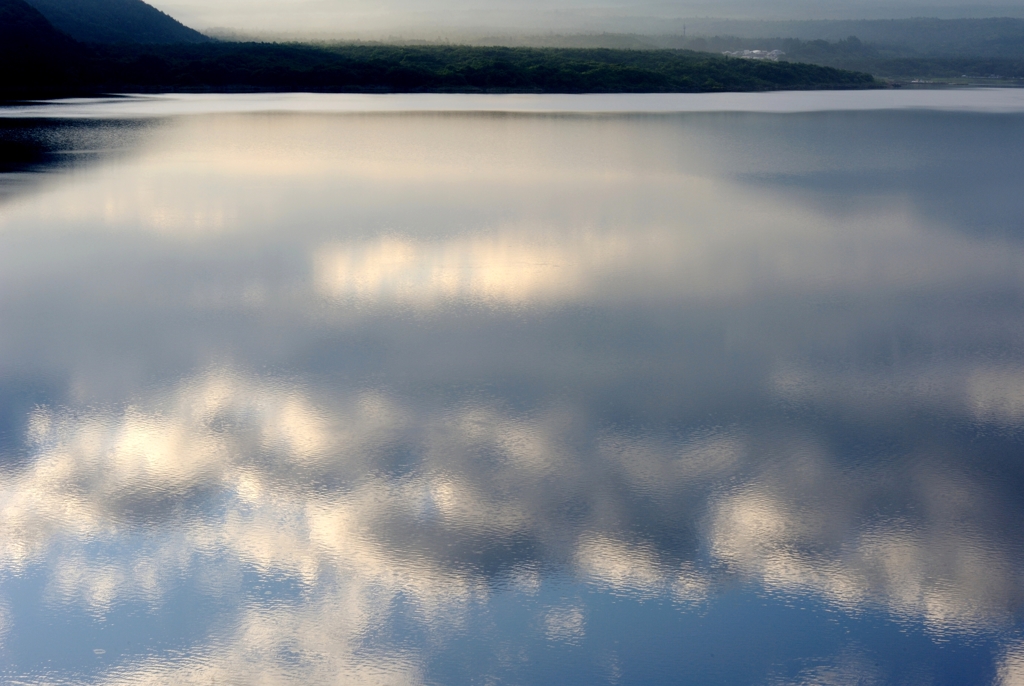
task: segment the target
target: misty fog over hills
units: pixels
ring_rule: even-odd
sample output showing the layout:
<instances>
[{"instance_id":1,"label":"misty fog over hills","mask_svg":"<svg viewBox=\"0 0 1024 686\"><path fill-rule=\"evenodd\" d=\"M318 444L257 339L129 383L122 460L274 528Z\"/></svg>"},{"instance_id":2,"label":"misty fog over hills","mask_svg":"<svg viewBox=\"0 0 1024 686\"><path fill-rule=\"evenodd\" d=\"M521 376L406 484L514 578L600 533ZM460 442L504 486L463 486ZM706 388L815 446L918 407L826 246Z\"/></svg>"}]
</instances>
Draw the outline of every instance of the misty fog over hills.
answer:
<instances>
[{"instance_id":1,"label":"misty fog over hills","mask_svg":"<svg viewBox=\"0 0 1024 686\"><path fill-rule=\"evenodd\" d=\"M1024 18L979 16L991 11L1016 12L1018 6L909 4L887 6L886 12L976 12L978 18L944 19L938 18L880 19L882 5L797 0L745 5L729 1L713 5L717 18L686 17L698 5L646 2L613 5L590 2L523 3L399 0L370 6L357 0L343 5L331 0L261 0L243 5L231 0L199 6L161 0L159 9L140 0L0 0L8 16L0 30L12 35L0 49L9 68L2 80L11 93L72 93L226 89L403 92L421 90L564 92L644 92L859 87L872 83L868 74L895 82L928 78L1004 84L1024 81ZM722 59L721 52L770 49L779 62L755 65ZM229 28L197 30L177 20L182 15L193 26L208 26L219 14L231 20ZM757 19L726 17L757 9ZM842 19L813 18L842 11L848 14ZM808 71L807 64L846 72ZM872 10L876 19L852 18Z\"/></svg>"},{"instance_id":2,"label":"misty fog over hills","mask_svg":"<svg viewBox=\"0 0 1024 686\"><path fill-rule=\"evenodd\" d=\"M766 0L696 0L689 2L564 0L515 2L504 0L344 0L220 0L214 3L197 0L159 0L157 7L198 30L300 38L385 40L394 36L423 39L454 38L464 35L478 36L501 32L513 34L607 32L649 34L681 33L685 24L689 30L715 35L724 28L713 20L743 21L747 26L730 27L730 32L743 31L745 35L763 35L755 24L762 21L797 21L887 19L927 17L948 19L959 18L1024 17L1024 2L945 0L882 2L875 0ZM799 35L803 38L829 38L825 35Z\"/></svg>"},{"instance_id":3,"label":"misty fog over hills","mask_svg":"<svg viewBox=\"0 0 1024 686\"><path fill-rule=\"evenodd\" d=\"M916 56L961 55L1004 58L1024 47L1024 1L995 3L936 0L883 3L872 0L775 0L756 2L751 0L603 2L592 0L559 0L510 3L504 0L275 0L158 0L154 6L139 0L26 0L58 30L82 43L166 44L203 42L212 37L229 40L287 42L375 41L388 43L417 41L481 45L645 49L706 49L694 39L711 38L824 40L834 42L853 36L865 43L899 48ZM717 52L718 43L707 48Z\"/></svg>"}]
</instances>

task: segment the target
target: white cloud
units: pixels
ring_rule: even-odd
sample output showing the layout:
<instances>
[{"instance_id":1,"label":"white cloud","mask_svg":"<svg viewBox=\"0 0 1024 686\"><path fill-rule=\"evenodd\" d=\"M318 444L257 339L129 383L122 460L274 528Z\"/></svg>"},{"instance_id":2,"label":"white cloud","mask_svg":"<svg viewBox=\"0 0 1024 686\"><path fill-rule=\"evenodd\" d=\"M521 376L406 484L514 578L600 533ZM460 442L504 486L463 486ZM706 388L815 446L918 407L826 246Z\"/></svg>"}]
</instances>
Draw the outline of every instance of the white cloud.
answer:
<instances>
[{"instance_id":1,"label":"white cloud","mask_svg":"<svg viewBox=\"0 0 1024 686\"><path fill-rule=\"evenodd\" d=\"M714 556L738 572L772 589L793 594L814 593L850 611L878 607L908 621L921 622L934 632L974 632L1005 624L1020 595L1012 559L1002 540L989 536L996 530L986 524L985 492L963 474L922 469L901 472L879 482L875 472L846 473L814 446L792 446L791 457L773 464L773 473L718 498L712 507L710 542ZM901 502L919 513L919 519L868 517L871 502L892 488L890 479L898 479Z\"/></svg>"},{"instance_id":2,"label":"white cloud","mask_svg":"<svg viewBox=\"0 0 1024 686\"><path fill-rule=\"evenodd\" d=\"M302 601L240 603L232 630L214 646L198 646L175 662L125 664L109 674L111 684L249 674L271 685L332 670L357 680L377 663L352 648L369 627L386 623L398 595L417 608L415 616L438 633L453 630L494 592L488 574L474 567L471 558L447 558L448 545L476 549L483 541L535 540L540 558L510 560L508 590L536 595L544 581L535 565L563 558L581 581L606 591L638 598L667 597L686 604L704 603L716 593L716 580L694 550L670 550L627 534L626 507L635 496L652 515L695 529L712 562L768 589L795 594L813 593L851 612L877 607L938 632L972 632L1000 625L1019 598L1013 562L984 514L985 490L961 473L913 469L914 461L895 460L898 498L916 506L914 518L872 516L872 505L894 484L871 471L843 470L814 440L789 436L766 472L756 469L762 437L734 430L699 432L683 440L602 433L586 458L569 443L581 419L565 405L521 416L485 402L415 410L378 391L328 395L299 384L214 369L126 407L81 410L38 407L28 426L34 459L0 484L0 571L18 574L47 560L47 602L79 605L102 617L120 602L137 601L157 609L183 574L214 593L239 593L239 567L296 580L305 590ZM539 621L550 640L576 642L586 634L583 608L553 608ZM216 511L160 514L160 503L204 492L218 492L225 505ZM374 466L397 448L416 451L419 461L411 472L390 476ZM388 677L414 684L420 675L415 655L381 663ZM147 545L115 556L95 553L144 527ZM566 504L584 495L591 505L582 519L567 514ZM340 485L326 490L310 487L326 477ZM620 478L630 492L608 490ZM284 669L282 660L297 660L298 669Z\"/></svg>"}]
</instances>

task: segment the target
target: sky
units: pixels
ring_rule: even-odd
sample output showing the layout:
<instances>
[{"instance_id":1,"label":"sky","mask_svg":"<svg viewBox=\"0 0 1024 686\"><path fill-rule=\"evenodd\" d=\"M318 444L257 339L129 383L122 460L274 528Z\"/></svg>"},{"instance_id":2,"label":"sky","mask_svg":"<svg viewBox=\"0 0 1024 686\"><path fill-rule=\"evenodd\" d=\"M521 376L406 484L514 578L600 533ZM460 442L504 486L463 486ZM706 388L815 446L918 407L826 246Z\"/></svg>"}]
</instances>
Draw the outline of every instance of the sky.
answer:
<instances>
[{"instance_id":1,"label":"sky","mask_svg":"<svg viewBox=\"0 0 1024 686\"><path fill-rule=\"evenodd\" d=\"M544 0L281 0L157 0L151 3L184 23L201 30L226 29L255 32L387 36L392 35L434 37L454 32L488 33L629 32L655 34L680 32L685 20L706 17L746 19L880 19L928 16L946 18L961 17L1024 16L1024 0L905 0L885 3L879 0Z\"/></svg>"}]
</instances>

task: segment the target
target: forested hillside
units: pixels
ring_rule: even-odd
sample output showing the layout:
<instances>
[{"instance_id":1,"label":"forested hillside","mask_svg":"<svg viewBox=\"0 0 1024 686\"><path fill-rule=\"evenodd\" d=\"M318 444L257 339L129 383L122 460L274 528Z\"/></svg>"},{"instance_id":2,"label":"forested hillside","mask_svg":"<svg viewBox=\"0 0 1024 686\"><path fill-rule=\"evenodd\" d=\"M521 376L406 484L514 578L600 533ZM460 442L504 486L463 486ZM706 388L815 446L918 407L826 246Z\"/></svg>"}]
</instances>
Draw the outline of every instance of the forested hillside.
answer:
<instances>
[{"instance_id":1,"label":"forested hillside","mask_svg":"<svg viewBox=\"0 0 1024 686\"><path fill-rule=\"evenodd\" d=\"M353 45L330 48L309 46L248 43L213 43L160 46L75 46L55 51L64 61L47 56L45 63L55 65L49 71L37 69L32 79L11 79L12 70L0 68L0 94L8 98L129 92L226 91L403 92L693 92L857 88L877 86L870 75L813 65L736 59L686 51L636 51L454 47L416 47Z\"/></svg>"},{"instance_id":2,"label":"forested hillside","mask_svg":"<svg viewBox=\"0 0 1024 686\"><path fill-rule=\"evenodd\" d=\"M811 65L752 61L686 51L640 51L504 48L477 48L461 46L428 46L350 45L327 47L249 43L224 43L220 44L107 50L102 55L105 72L113 82L144 90L153 87L177 89L213 88L219 89L343 91L570 92L688 92L871 87L871 76Z\"/></svg>"},{"instance_id":3,"label":"forested hillside","mask_svg":"<svg viewBox=\"0 0 1024 686\"><path fill-rule=\"evenodd\" d=\"M79 46L73 40L53 27L39 12L22 0L0 0L0 88L9 92L35 92L43 95L60 92L74 86L67 66L77 61Z\"/></svg>"},{"instance_id":4,"label":"forested hillside","mask_svg":"<svg viewBox=\"0 0 1024 686\"><path fill-rule=\"evenodd\" d=\"M166 14L140 0L26 0L36 9L55 27L80 42L114 44L166 44L204 42L209 40L206 36L182 24Z\"/></svg>"},{"instance_id":5,"label":"forested hillside","mask_svg":"<svg viewBox=\"0 0 1024 686\"><path fill-rule=\"evenodd\" d=\"M0 96L5 99L133 92L218 91L417 92L693 92L857 88L877 86L871 76L817 65L736 59L684 50L550 49L452 46L401 46L378 44L319 46L292 44L242 43L191 40L195 33L162 14L152 21L154 9L135 0L24 0L0 0ZM98 21L101 9L113 11L106 36L134 36L133 41L84 40L81 26L73 41L26 2L56 5ZM163 22L162 16L185 38L172 43L159 39L155 29ZM150 19L134 23L132 12L141 12Z\"/></svg>"},{"instance_id":6,"label":"forested hillside","mask_svg":"<svg viewBox=\"0 0 1024 686\"><path fill-rule=\"evenodd\" d=\"M918 18L914 19L839 21L740 21L701 19L690 22L690 34L641 35L637 34L602 34L517 36L513 35L481 37L472 40L472 44L538 47L601 47L632 50L683 49L720 54L724 51L777 50L784 52L783 60L823 65L897 79L932 78L967 80L976 83L1024 79L1024 18L949 19Z\"/></svg>"}]
</instances>

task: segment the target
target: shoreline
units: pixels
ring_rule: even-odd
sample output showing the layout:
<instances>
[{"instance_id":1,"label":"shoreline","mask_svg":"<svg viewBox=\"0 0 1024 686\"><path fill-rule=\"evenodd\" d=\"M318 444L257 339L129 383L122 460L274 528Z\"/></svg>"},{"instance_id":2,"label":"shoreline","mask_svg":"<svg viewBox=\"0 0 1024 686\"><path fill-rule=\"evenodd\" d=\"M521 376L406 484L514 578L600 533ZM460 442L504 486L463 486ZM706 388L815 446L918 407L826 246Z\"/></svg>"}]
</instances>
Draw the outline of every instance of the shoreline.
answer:
<instances>
[{"instance_id":1,"label":"shoreline","mask_svg":"<svg viewBox=\"0 0 1024 686\"><path fill-rule=\"evenodd\" d=\"M859 90L811 90L740 93L580 94L443 94L431 93L341 94L298 92L278 93L126 94L89 98L71 98L0 105L0 119L57 118L148 118L191 114L300 113L502 113L513 114L664 115L690 113L755 113L778 114L830 111L923 110L992 113L1024 113L1024 89L955 87Z\"/></svg>"}]
</instances>

